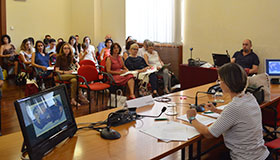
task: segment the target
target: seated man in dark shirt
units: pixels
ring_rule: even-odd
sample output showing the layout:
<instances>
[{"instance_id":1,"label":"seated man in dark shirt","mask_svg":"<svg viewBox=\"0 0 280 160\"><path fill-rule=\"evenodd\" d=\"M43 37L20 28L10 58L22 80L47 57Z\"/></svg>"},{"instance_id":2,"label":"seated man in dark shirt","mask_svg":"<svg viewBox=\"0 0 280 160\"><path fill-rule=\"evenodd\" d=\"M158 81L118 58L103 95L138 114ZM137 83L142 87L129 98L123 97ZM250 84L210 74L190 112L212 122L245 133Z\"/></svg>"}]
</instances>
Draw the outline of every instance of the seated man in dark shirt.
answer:
<instances>
[{"instance_id":1,"label":"seated man in dark shirt","mask_svg":"<svg viewBox=\"0 0 280 160\"><path fill-rule=\"evenodd\" d=\"M243 41L242 50L235 52L231 60L232 63L236 63L242 66L245 70L248 75L250 75L254 74L258 72L259 60L258 56L255 54L251 48L252 48L252 44L251 40L247 39Z\"/></svg>"}]
</instances>

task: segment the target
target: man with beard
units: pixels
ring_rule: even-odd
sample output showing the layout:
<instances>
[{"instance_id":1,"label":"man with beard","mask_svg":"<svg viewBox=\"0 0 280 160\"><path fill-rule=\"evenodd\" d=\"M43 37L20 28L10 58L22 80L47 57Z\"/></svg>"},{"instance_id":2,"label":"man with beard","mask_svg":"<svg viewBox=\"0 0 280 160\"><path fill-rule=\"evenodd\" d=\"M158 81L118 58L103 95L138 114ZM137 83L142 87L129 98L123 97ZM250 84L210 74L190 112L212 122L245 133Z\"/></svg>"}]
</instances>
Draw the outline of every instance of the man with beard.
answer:
<instances>
[{"instance_id":1,"label":"man with beard","mask_svg":"<svg viewBox=\"0 0 280 160\"><path fill-rule=\"evenodd\" d=\"M251 40L247 39L246 38L243 42L242 47L243 49L239 51L235 52L231 60L232 63L236 63L242 66L248 75L252 75L257 73L258 72L259 60L258 56L255 54L251 48L252 48L252 44Z\"/></svg>"}]
</instances>

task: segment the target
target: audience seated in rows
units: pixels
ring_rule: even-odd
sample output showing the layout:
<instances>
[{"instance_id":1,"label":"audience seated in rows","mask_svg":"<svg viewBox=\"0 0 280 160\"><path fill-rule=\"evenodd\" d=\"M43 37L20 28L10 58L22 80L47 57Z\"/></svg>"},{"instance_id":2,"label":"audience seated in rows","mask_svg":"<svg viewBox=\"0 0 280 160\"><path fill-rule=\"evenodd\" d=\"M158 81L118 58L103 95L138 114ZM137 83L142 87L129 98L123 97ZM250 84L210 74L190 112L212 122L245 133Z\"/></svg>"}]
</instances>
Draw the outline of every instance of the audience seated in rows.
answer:
<instances>
[{"instance_id":1,"label":"audience seated in rows","mask_svg":"<svg viewBox=\"0 0 280 160\"><path fill-rule=\"evenodd\" d=\"M147 64L151 67L153 67L157 69L158 70L157 74L163 77L164 85L164 92L168 94L171 88L171 76L167 67L163 67L164 65L163 61L161 60L159 55L157 51L154 50L154 43L150 41L146 43L148 48L146 53L144 54L144 58Z\"/></svg>"},{"instance_id":2,"label":"audience seated in rows","mask_svg":"<svg viewBox=\"0 0 280 160\"><path fill-rule=\"evenodd\" d=\"M9 67L9 65L14 65L14 74L17 75L18 71L18 63L17 59L18 55L16 52L16 49L14 45L12 44L11 43L11 39L9 35L3 35L1 38L1 45L2 43L0 50L0 58L1 56L3 61L3 65L2 67L8 71Z\"/></svg>"},{"instance_id":3,"label":"audience seated in rows","mask_svg":"<svg viewBox=\"0 0 280 160\"><path fill-rule=\"evenodd\" d=\"M106 47L105 43L107 42L104 42L108 39L111 39L111 35L107 34L105 37L105 41L100 42L97 47L99 53L101 53L102 49Z\"/></svg>"},{"instance_id":4,"label":"audience seated in rows","mask_svg":"<svg viewBox=\"0 0 280 160\"><path fill-rule=\"evenodd\" d=\"M105 48L102 49L100 53L100 61L103 61L101 60L106 59L106 57L110 56L110 49L113 42L113 40L111 39L106 39L105 42Z\"/></svg>"},{"instance_id":5,"label":"audience seated in rows","mask_svg":"<svg viewBox=\"0 0 280 160\"><path fill-rule=\"evenodd\" d=\"M121 74L123 74L127 72L128 71L126 67L125 68L124 63L120 55L121 51L121 48L119 44L117 43L113 43L115 44L112 44L110 52L111 54L106 60L106 69L108 73L112 74L114 80L116 84L120 85L124 85L128 84L129 91L130 96L129 97L130 99L134 99L135 98L134 91L134 79L132 74L128 74L124 76L121 76Z\"/></svg>"},{"instance_id":6,"label":"audience seated in rows","mask_svg":"<svg viewBox=\"0 0 280 160\"><path fill-rule=\"evenodd\" d=\"M129 71L133 71L137 70L138 72L139 73L147 71L150 67L146 62L143 57L137 56L137 52L139 48L139 46L135 43L131 45L129 51L130 53L129 57L125 60L125 65L128 69ZM157 83L157 77L156 73L151 73L149 76L149 81L151 85L152 89L152 92L154 97L158 96L157 88L158 90Z\"/></svg>"}]
</instances>

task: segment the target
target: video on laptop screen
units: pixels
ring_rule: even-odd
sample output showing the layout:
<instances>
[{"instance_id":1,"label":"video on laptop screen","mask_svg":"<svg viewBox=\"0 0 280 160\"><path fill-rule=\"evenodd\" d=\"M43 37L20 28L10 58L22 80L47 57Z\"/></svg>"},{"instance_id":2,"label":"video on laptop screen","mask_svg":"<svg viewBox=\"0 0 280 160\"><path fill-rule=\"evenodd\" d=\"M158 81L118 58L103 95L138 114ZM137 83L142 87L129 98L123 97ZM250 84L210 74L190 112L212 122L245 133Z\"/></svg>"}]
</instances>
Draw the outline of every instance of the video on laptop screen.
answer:
<instances>
[{"instance_id":1,"label":"video on laptop screen","mask_svg":"<svg viewBox=\"0 0 280 160\"><path fill-rule=\"evenodd\" d=\"M76 125L74 120L72 111L70 111L69 101L67 100L67 96L65 93L64 87L57 87L50 90L39 94L16 101L15 103L19 120L23 119L21 126L22 130L26 135L29 141L31 146L35 145L47 139L63 130L71 125Z\"/></svg>"}]
</instances>

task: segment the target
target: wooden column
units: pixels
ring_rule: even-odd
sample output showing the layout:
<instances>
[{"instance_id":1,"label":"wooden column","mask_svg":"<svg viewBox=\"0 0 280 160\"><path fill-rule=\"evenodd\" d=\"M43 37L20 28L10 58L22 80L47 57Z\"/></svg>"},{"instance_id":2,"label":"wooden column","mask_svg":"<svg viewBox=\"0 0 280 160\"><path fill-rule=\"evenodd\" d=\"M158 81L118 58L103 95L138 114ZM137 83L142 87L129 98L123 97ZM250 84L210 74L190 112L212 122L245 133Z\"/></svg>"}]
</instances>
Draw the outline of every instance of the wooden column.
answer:
<instances>
[{"instance_id":1,"label":"wooden column","mask_svg":"<svg viewBox=\"0 0 280 160\"><path fill-rule=\"evenodd\" d=\"M6 0L1 0L0 3L0 25L1 23L0 30L0 34L1 36L5 34L7 34L6 29Z\"/></svg>"}]
</instances>

